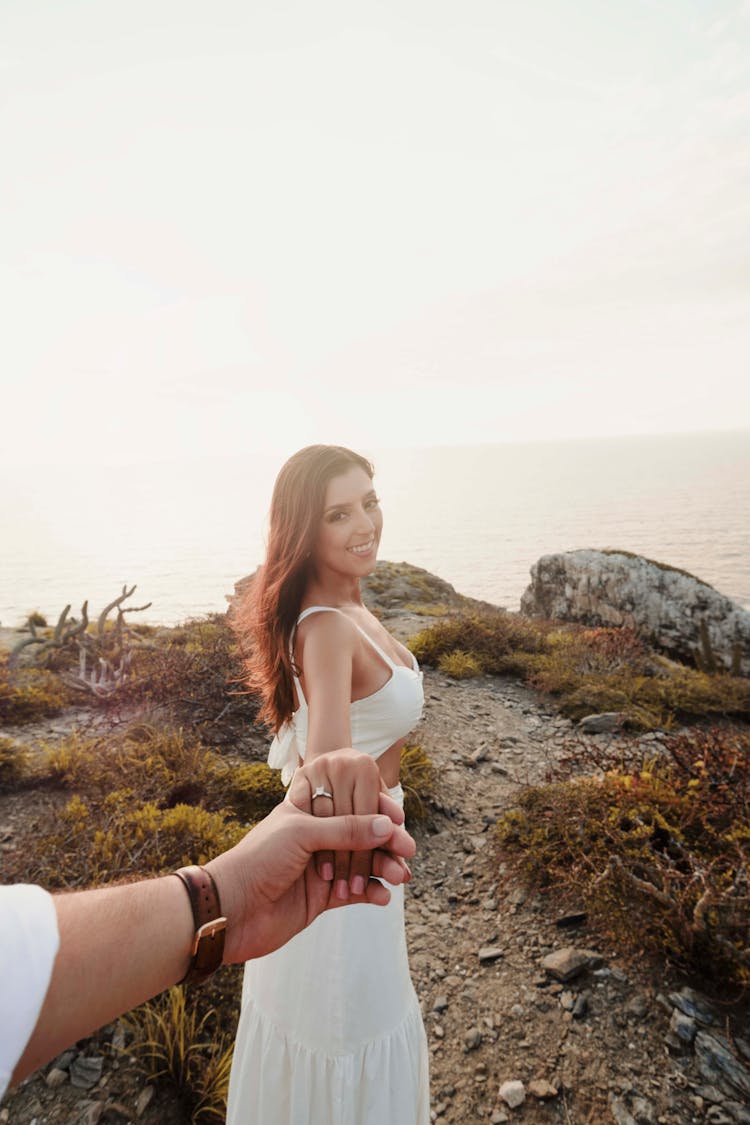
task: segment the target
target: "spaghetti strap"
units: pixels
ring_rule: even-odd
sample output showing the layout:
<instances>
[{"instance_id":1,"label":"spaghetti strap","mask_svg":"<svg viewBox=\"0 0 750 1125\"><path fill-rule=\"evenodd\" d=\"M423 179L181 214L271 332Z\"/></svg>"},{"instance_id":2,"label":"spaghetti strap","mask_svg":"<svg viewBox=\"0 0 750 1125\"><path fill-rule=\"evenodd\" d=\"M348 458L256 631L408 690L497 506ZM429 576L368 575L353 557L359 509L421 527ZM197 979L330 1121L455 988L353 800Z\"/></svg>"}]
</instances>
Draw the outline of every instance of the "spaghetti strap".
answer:
<instances>
[{"instance_id":1,"label":"spaghetti strap","mask_svg":"<svg viewBox=\"0 0 750 1125\"><path fill-rule=\"evenodd\" d=\"M351 620L343 611L336 607L318 605L309 607L300 614L297 620L297 627L307 617L315 613L323 611L336 612L347 618L374 649L393 672L396 667L395 663L384 651L370 635L356 622ZM298 681L295 676L295 682L298 690L301 694Z\"/></svg>"}]
</instances>

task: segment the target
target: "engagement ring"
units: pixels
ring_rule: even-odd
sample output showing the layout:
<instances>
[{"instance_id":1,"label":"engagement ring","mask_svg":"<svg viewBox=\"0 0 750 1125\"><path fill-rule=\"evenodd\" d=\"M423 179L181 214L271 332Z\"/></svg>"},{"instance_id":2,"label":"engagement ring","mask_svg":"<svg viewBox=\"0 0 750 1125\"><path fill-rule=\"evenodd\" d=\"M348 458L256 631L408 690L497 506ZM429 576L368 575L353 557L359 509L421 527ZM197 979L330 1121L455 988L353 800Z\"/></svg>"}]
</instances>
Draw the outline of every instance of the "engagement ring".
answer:
<instances>
[{"instance_id":1,"label":"engagement ring","mask_svg":"<svg viewBox=\"0 0 750 1125\"><path fill-rule=\"evenodd\" d=\"M314 801L317 797L324 796L332 800L333 800L333 794L327 790L321 784L314 789L311 800Z\"/></svg>"}]
</instances>

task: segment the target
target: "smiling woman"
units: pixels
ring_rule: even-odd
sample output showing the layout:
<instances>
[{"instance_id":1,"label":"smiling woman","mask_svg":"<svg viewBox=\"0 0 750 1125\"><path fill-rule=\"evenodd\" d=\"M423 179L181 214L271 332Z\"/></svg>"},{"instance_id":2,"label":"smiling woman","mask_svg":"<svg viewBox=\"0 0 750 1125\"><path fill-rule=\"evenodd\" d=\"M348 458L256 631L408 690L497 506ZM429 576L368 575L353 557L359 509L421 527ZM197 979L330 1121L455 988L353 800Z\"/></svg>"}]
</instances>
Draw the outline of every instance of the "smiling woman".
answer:
<instances>
[{"instance_id":1,"label":"smiling woman","mask_svg":"<svg viewBox=\"0 0 750 1125\"><path fill-rule=\"evenodd\" d=\"M244 643L249 642L248 679L262 698L262 714L276 733L268 758L288 783L301 760L313 768L324 753L351 746L377 760L382 786L402 804L398 773L404 738L420 718L423 704L422 678L415 659L363 605L359 582L375 569L383 521L369 461L341 446L311 446L294 455L281 470L274 489L267 558L232 620ZM308 937L246 967L240 1021L230 1081L227 1122L232 1125L258 1120L267 1125L368 1125L385 1120L394 1125L426 1125L429 1119L428 1052L419 1004L410 978L405 940L402 887L393 887L389 906L379 912L362 905L329 912L330 924L311 926ZM350 888L360 894L371 872L367 855L325 852L315 858L319 874L330 882L332 900L345 901ZM356 812L365 794L344 798L323 768L309 777L315 816Z\"/></svg>"}]
</instances>

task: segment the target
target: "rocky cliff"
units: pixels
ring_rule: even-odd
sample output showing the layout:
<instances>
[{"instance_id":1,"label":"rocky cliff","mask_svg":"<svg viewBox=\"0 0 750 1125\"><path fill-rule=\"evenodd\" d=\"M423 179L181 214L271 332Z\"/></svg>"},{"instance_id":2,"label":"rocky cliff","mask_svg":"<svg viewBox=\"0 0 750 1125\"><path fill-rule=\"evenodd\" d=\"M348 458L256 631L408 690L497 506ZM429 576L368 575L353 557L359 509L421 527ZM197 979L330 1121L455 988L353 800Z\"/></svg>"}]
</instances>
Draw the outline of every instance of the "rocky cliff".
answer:
<instances>
[{"instance_id":1,"label":"rocky cliff","mask_svg":"<svg viewBox=\"0 0 750 1125\"><path fill-rule=\"evenodd\" d=\"M666 652L682 660L708 664L714 659L718 667L750 676L750 613L697 578L682 571L627 552L609 552L594 550L576 550L542 557L531 569L531 583L522 597L521 612L525 615L572 621L590 625L628 626Z\"/></svg>"}]
</instances>

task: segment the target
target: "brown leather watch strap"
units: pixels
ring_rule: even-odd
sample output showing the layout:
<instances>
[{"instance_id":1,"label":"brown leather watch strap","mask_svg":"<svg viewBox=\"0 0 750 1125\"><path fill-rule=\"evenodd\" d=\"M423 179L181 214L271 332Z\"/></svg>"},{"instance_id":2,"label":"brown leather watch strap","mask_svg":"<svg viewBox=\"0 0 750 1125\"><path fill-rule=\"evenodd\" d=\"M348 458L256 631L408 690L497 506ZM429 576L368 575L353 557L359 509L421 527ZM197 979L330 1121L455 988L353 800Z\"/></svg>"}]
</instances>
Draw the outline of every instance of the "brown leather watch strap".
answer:
<instances>
[{"instance_id":1,"label":"brown leather watch strap","mask_svg":"<svg viewBox=\"0 0 750 1125\"><path fill-rule=\"evenodd\" d=\"M173 872L183 883L189 895L196 931L192 949L192 959L186 974L179 983L202 983L222 964L225 938L226 918L222 916L219 897L215 882L209 872L200 866L192 865Z\"/></svg>"}]
</instances>

